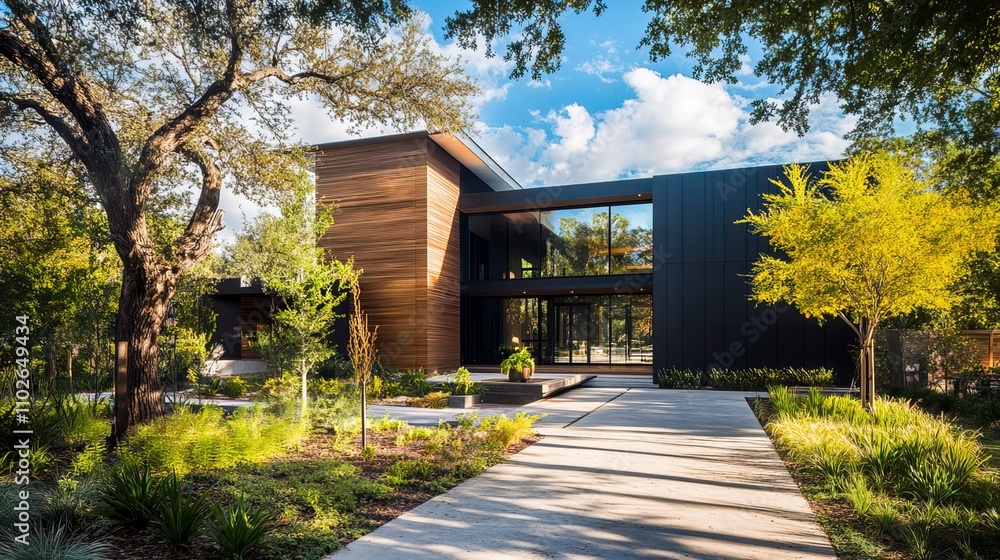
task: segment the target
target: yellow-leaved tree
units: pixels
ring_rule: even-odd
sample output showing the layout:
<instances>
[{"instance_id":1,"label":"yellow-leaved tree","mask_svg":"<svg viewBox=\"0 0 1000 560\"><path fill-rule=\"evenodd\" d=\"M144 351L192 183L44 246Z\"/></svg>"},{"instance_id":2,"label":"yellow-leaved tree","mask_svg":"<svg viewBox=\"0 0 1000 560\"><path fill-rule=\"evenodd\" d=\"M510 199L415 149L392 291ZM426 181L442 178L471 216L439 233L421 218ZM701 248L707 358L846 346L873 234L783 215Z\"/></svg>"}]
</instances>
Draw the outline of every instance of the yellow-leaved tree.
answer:
<instances>
[{"instance_id":1,"label":"yellow-leaved tree","mask_svg":"<svg viewBox=\"0 0 1000 560\"><path fill-rule=\"evenodd\" d=\"M997 222L995 213L954 196L942 194L918 178L901 157L883 153L857 155L841 163L833 163L820 179L813 178L805 166L791 165L785 168L786 181L773 181L780 189L777 194L764 194L765 209L757 215L751 211L740 223L749 224L753 232L768 237L776 255L762 255L753 268L752 299L766 303L786 302L795 306L804 316L822 319L841 317L858 336L861 399L868 408L874 400L874 331L885 319L921 308L935 310L948 309L957 299L952 287L965 271L968 260L977 252L992 249Z\"/></svg>"}]
</instances>

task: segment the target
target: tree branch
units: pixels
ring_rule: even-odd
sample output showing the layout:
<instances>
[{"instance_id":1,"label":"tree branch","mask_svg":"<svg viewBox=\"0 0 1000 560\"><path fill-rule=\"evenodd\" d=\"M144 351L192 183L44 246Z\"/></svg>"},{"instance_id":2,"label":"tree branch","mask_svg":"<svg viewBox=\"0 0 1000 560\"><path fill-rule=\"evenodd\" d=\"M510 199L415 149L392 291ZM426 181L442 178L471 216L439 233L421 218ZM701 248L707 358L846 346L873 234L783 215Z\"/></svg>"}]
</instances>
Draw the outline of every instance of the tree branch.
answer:
<instances>
[{"instance_id":1,"label":"tree branch","mask_svg":"<svg viewBox=\"0 0 1000 560\"><path fill-rule=\"evenodd\" d=\"M180 150L197 127L209 118L245 84L239 68L243 58L244 52L234 27L231 32L229 57L223 76L212 83L198 99L179 114L164 124L151 135L142 149L133 175L130 182L130 190L138 203L144 203L150 192L151 180L155 171L159 169L170 155ZM233 8L231 0L226 0L227 12L233 21Z\"/></svg>"},{"instance_id":2,"label":"tree branch","mask_svg":"<svg viewBox=\"0 0 1000 560\"><path fill-rule=\"evenodd\" d=\"M57 62L24 41L9 29L2 29L0 33L0 55L19 68L34 76L56 101L62 105L77 122L87 143L70 146L96 179L120 178L122 156L121 147L115 132L103 111L95 104L88 88L71 72L57 67ZM104 185L99 179L94 183L102 194L102 198L109 199L113 197L112 184ZM57 130L64 139L64 131ZM35 19L34 25L41 26Z\"/></svg>"},{"instance_id":3,"label":"tree branch","mask_svg":"<svg viewBox=\"0 0 1000 560\"><path fill-rule=\"evenodd\" d=\"M290 75L280 68L276 66L264 68L245 74L244 77L247 83L253 83L264 79L273 77L287 84L292 85L305 79L312 78L326 83L333 84L362 72L360 68L344 74L336 76L312 71L305 71Z\"/></svg>"},{"instance_id":4,"label":"tree branch","mask_svg":"<svg viewBox=\"0 0 1000 560\"><path fill-rule=\"evenodd\" d=\"M6 93L0 93L0 99L7 99L22 111L30 109L39 115L51 128L55 130L72 151L76 157L81 159L90 153L90 147L85 139L61 116L57 115L46 108L37 100L17 97Z\"/></svg>"},{"instance_id":5,"label":"tree branch","mask_svg":"<svg viewBox=\"0 0 1000 560\"><path fill-rule=\"evenodd\" d=\"M202 137L195 143L187 144L177 151L199 166L203 177L202 189L194 211L184 233L177 240L177 273L182 273L211 249L213 236L222 226L222 212L218 210L222 187L222 171L205 150L206 146L218 151L218 147L212 138Z\"/></svg>"}]
</instances>

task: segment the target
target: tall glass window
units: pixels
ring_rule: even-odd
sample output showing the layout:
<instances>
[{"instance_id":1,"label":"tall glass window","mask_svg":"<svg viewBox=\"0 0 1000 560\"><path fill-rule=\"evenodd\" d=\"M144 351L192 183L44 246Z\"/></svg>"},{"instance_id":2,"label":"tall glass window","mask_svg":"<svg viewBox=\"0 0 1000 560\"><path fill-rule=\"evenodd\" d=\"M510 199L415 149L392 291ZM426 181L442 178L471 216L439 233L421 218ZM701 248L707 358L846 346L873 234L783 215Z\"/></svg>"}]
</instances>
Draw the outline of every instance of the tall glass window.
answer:
<instances>
[{"instance_id":1,"label":"tall glass window","mask_svg":"<svg viewBox=\"0 0 1000 560\"><path fill-rule=\"evenodd\" d=\"M552 277L608 275L608 235L609 211L606 207L542 211L540 214L542 245L544 252L544 275Z\"/></svg>"},{"instance_id":2,"label":"tall glass window","mask_svg":"<svg viewBox=\"0 0 1000 560\"><path fill-rule=\"evenodd\" d=\"M611 206L610 243L610 274L643 274L652 272L652 204L632 204L634 205Z\"/></svg>"},{"instance_id":3,"label":"tall glass window","mask_svg":"<svg viewBox=\"0 0 1000 560\"><path fill-rule=\"evenodd\" d=\"M539 244L540 236L539 217L537 211L503 214L507 221L508 233L508 257L507 278L517 279L537 277L540 270L540 255Z\"/></svg>"}]
</instances>

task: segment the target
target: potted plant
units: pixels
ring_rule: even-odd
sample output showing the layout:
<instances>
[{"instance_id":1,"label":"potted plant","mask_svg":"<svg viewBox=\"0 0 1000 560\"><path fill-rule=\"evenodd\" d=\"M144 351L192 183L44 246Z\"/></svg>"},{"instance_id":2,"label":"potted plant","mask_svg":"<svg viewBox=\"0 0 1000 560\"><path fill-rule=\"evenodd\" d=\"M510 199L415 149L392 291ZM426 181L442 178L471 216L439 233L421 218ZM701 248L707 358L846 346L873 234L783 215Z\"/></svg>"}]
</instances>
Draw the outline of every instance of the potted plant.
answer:
<instances>
[{"instance_id":1,"label":"potted plant","mask_svg":"<svg viewBox=\"0 0 1000 560\"><path fill-rule=\"evenodd\" d=\"M450 393L447 400L447 406L450 408L469 408L482 401L483 386L472 381L469 370L461 366L456 372L452 381L443 383L442 388Z\"/></svg>"},{"instance_id":2,"label":"potted plant","mask_svg":"<svg viewBox=\"0 0 1000 560\"><path fill-rule=\"evenodd\" d=\"M534 371L534 361L531 355L526 348L522 348L513 352L505 359L500 364L501 373L507 374L510 381L525 382L530 378Z\"/></svg>"}]
</instances>

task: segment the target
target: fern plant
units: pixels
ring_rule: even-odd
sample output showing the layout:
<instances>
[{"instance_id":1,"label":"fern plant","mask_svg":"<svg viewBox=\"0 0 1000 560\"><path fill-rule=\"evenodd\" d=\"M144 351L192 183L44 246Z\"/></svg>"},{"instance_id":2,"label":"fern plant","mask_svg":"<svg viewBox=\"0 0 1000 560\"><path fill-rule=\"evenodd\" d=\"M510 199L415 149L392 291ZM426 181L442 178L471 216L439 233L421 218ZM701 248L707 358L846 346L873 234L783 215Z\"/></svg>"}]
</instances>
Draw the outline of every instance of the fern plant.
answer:
<instances>
[{"instance_id":1,"label":"fern plant","mask_svg":"<svg viewBox=\"0 0 1000 560\"><path fill-rule=\"evenodd\" d=\"M212 508L215 523L209 527L209 531L228 559L235 560L242 560L255 545L273 529L274 516L265 510L249 506L242 497L234 504L224 509L214 504Z\"/></svg>"}]
</instances>

